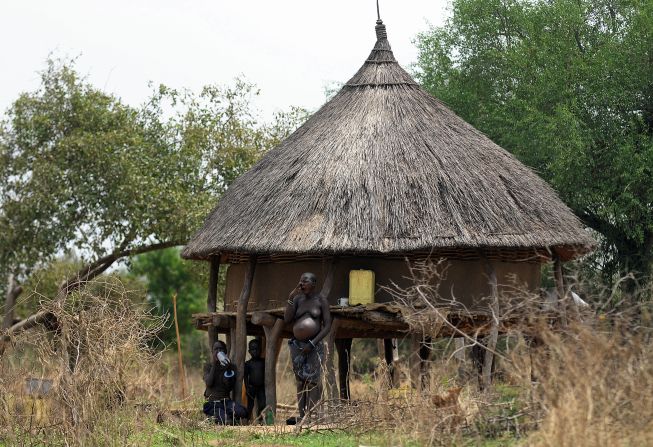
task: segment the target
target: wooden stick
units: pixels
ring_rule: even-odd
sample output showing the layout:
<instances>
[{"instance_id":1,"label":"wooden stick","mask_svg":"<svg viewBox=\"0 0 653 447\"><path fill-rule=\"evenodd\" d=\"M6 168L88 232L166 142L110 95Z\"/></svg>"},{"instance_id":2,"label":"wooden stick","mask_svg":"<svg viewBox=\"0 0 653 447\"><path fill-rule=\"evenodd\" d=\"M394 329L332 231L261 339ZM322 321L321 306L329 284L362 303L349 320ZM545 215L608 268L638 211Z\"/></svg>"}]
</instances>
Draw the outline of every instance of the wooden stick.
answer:
<instances>
[{"instance_id":1,"label":"wooden stick","mask_svg":"<svg viewBox=\"0 0 653 447\"><path fill-rule=\"evenodd\" d=\"M173 309L175 326L177 342L178 360L178 370L181 389L181 398L184 399L188 396L187 395L185 377L182 358L181 345L180 335L178 323L177 310L177 293L175 292L172 297L173 303Z\"/></svg>"},{"instance_id":2,"label":"wooden stick","mask_svg":"<svg viewBox=\"0 0 653 447\"><path fill-rule=\"evenodd\" d=\"M245 355L247 348L246 344L247 334L246 318L248 302L251 292L254 276L256 264L256 256L250 256L247 273L246 274L242 291L238 301L236 317L235 343L234 362L236 366L236 382L234 390L234 400L239 403L242 403L241 393L244 373Z\"/></svg>"}]
</instances>

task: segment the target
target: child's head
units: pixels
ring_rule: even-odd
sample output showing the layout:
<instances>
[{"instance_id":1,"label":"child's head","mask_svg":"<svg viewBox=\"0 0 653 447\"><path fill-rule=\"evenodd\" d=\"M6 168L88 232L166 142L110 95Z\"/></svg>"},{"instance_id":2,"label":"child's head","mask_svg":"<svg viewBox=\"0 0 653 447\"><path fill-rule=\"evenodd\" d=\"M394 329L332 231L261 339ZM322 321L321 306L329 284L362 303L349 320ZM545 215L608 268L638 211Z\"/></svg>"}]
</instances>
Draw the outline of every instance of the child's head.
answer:
<instances>
[{"instance_id":1,"label":"child's head","mask_svg":"<svg viewBox=\"0 0 653 447\"><path fill-rule=\"evenodd\" d=\"M212 348L214 356L218 353L216 352L221 352L225 354L227 353L227 348L226 344L222 341L220 340L216 340Z\"/></svg>"},{"instance_id":2,"label":"child's head","mask_svg":"<svg viewBox=\"0 0 653 447\"><path fill-rule=\"evenodd\" d=\"M259 357L261 354L261 344L259 340L255 339L254 339L249 342L248 349L249 354L250 353L251 357Z\"/></svg>"}]
</instances>

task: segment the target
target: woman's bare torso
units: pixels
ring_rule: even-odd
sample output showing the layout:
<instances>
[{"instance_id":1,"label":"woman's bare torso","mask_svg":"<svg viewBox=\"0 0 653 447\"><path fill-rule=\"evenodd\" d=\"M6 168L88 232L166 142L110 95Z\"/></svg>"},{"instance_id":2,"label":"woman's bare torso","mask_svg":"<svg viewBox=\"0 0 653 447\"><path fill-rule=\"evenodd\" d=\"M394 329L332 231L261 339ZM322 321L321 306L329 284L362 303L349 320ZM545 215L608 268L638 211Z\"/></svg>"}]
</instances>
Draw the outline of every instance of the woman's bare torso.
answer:
<instances>
[{"instance_id":1,"label":"woman's bare torso","mask_svg":"<svg viewBox=\"0 0 653 447\"><path fill-rule=\"evenodd\" d=\"M293 335L298 340L305 341L309 340L315 336L320 332L322 324L322 312L320 300L318 296L308 297L305 295L301 295L295 298L299 300L294 324L293 325Z\"/></svg>"}]
</instances>

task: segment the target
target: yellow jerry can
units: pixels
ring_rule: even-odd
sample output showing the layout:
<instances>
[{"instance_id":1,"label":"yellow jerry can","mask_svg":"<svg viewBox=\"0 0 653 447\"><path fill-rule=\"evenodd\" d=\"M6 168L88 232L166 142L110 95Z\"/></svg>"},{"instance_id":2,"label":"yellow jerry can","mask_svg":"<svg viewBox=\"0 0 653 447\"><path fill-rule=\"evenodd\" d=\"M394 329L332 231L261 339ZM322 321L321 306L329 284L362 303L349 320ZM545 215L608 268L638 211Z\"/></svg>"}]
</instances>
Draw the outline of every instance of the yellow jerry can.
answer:
<instances>
[{"instance_id":1,"label":"yellow jerry can","mask_svg":"<svg viewBox=\"0 0 653 447\"><path fill-rule=\"evenodd\" d=\"M366 304L374 303L375 281L375 275L373 271L369 270L351 270L349 273L349 305Z\"/></svg>"}]
</instances>

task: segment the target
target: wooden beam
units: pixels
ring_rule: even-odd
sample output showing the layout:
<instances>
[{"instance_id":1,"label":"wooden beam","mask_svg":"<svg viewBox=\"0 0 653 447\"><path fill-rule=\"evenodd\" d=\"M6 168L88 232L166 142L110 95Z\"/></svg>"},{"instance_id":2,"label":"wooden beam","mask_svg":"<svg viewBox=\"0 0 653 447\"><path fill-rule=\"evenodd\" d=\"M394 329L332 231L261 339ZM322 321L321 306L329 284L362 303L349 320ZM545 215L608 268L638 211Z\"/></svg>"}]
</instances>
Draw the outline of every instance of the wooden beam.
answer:
<instances>
[{"instance_id":1,"label":"wooden beam","mask_svg":"<svg viewBox=\"0 0 653 447\"><path fill-rule=\"evenodd\" d=\"M213 326L216 331L220 328L228 328L235 327L235 319L226 315L214 314L212 317L211 325Z\"/></svg>"},{"instance_id":2,"label":"wooden beam","mask_svg":"<svg viewBox=\"0 0 653 447\"><path fill-rule=\"evenodd\" d=\"M242 388L244 371L245 357L247 349L246 343L247 335L247 327L246 323L247 313L247 308L252 287L256 264L256 256L250 255L247 272L245 278L242 291L237 304L235 342L234 362L237 369L236 382L234 390L234 400L238 403L242 403Z\"/></svg>"},{"instance_id":3,"label":"wooden beam","mask_svg":"<svg viewBox=\"0 0 653 447\"><path fill-rule=\"evenodd\" d=\"M499 318L500 314L497 278L494 266L487 258L484 258L485 269L487 274L491 290L491 297L490 308L492 315L490 330L487 341L484 357L481 386L484 390L489 389L492 379L492 368L494 360L494 353L497 345L499 326Z\"/></svg>"},{"instance_id":4,"label":"wooden beam","mask_svg":"<svg viewBox=\"0 0 653 447\"><path fill-rule=\"evenodd\" d=\"M217 292L219 277L220 260L219 256L211 256L210 261L210 266L208 290L207 303L207 310L209 313L216 312L217 308ZM217 335L216 328L210 325L208 329L209 352L212 352L213 345L217 339Z\"/></svg>"},{"instance_id":5,"label":"wooden beam","mask_svg":"<svg viewBox=\"0 0 653 447\"><path fill-rule=\"evenodd\" d=\"M266 404L272 411L275 418L277 409L276 378L276 370L281 340L280 335L284 325L282 319L277 319L272 327L263 326L265 333L266 342L265 361L265 386Z\"/></svg>"},{"instance_id":6,"label":"wooden beam","mask_svg":"<svg viewBox=\"0 0 653 447\"><path fill-rule=\"evenodd\" d=\"M271 328L275 325L279 318L272 315L266 312L258 311L252 313L251 322L256 325L259 325Z\"/></svg>"}]
</instances>

